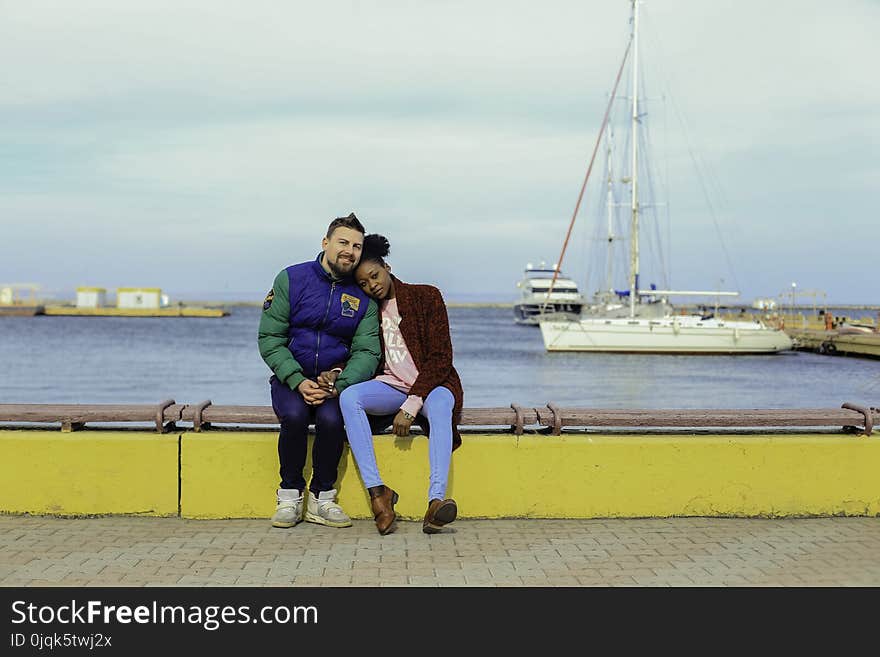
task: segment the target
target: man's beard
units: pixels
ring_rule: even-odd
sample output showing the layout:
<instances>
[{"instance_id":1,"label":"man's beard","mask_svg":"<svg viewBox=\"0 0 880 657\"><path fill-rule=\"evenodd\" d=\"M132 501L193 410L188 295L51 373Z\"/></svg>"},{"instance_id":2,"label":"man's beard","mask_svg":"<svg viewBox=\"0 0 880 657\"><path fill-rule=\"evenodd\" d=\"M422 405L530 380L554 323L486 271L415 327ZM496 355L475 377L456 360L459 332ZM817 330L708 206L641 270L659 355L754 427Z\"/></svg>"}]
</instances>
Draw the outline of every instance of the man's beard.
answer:
<instances>
[{"instance_id":1,"label":"man's beard","mask_svg":"<svg viewBox=\"0 0 880 657\"><path fill-rule=\"evenodd\" d=\"M336 278L343 278L351 275L355 265L354 261L348 262L343 263L348 265L348 269L340 269L339 265L335 262L328 259L327 264L329 268Z\"/></svg>"}]
</instances>

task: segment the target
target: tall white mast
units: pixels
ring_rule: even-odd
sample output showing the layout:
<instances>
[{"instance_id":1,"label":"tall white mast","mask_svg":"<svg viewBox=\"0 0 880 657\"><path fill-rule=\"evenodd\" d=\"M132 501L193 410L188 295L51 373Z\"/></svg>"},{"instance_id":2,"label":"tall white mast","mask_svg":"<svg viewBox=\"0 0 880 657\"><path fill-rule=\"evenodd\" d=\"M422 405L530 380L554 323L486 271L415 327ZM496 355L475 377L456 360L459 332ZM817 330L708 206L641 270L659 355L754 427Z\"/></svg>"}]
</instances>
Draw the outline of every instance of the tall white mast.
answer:
<instances>
[{"instance_id":1,"label":"tall white mast","mask_svg":"<svg viewBox=\"0 0 880 657\"><path fill-rule=\"evenodd\" d=\"M612 149L613 135L610 124L606 132L606 173L607 195L606 203L607 213L607 246L606 281L605 290L609 295L613 289L613 244L616 238L613 231L614 228L613 223L614 209L615 205L613 191L614 179L612 157Z\"/></svg>"},{"instance_id":2,"label":"tall white mast","mask_svg":"<svg viewBox=\"0 0 880 657\"><path fill-rule=\"evenodd\" d=\"M633 14L632 24L633 36L632 83L632 162L631 185L631 205L632 213L630 242L631 246L630 277L630 317L635 316L635 305L637 301L639 266L639 211L637 178L638 166L638 27L638 0L632 0Z\"/></svg>"}]
</instances>

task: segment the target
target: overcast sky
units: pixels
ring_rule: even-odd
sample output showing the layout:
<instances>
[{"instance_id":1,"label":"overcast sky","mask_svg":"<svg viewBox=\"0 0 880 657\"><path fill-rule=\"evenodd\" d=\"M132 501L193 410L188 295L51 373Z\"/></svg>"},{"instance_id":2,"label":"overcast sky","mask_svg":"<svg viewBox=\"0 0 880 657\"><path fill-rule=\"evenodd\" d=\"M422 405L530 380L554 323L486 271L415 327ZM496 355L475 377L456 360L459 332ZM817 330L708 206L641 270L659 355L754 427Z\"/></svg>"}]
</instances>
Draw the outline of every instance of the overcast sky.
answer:
<instances>
[{"instance_id":1,"label":"overcast sky","mask_svg":"<svg viewBox=\"0 0 880 657\"><path fill-rule=\"evenodd\" d=\"M75 286L159 286L174 299L262 299L279 269L315 256L328 221L354 211L370 230L391 239L393 269L404 281L437 283L449 300L511 300L525 263L557 260L630 29L628 0L357 2L0 0L0 242L0 283L39 282L47 294L72 297ZM744 302L792 289L823 291L832 303L878 303L880 89L875 68L880 58L880 1L649 0L642 8L642 50L650 110L654 152L669 183L656 202L667 202L669 223L658 231L668 242L672 286L681 289L740 289ZM563 269L582 282L589 272L597 212L589 209L605 195L598 185L589 189Z\"/></svg>"}]
</instances>

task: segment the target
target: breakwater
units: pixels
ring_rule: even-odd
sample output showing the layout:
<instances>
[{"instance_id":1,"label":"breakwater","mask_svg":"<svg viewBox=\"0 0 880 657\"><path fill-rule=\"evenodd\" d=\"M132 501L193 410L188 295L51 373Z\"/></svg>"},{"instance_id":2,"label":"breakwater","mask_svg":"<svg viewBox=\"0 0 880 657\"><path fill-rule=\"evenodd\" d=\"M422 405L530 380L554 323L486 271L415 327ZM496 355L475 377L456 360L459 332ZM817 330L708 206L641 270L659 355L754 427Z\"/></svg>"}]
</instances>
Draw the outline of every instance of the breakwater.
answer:
<instances>
[{"instance_id":1,"label":"breakwater","mask_svg":"<svg viewBox=\"0 0 880 657\"><path fill-rule=\"evenodd\" d=\"M754 517L787 516L880 515L880 442L872 426L880 420L879 409L857 404L807 409L598 409L552 406L465 409L463 445L452 457L449 494L458 500L461 518L559 518L721 516ZM0 512L69 515L131 514L196 518L246 518L271 516L277 482L277 421L270 407L216 406L208 403L180 404L168 399L153 405L0 405ZM385 477L402 494L398 509L402 517L417 519L423 514L428 473L427 438L419 433L405 439L384 433L375 437L376 454ZM354 518L370 518L370 505L351 456L346 448L337 485L341 503Z\"/></svg>"}]
</instances>

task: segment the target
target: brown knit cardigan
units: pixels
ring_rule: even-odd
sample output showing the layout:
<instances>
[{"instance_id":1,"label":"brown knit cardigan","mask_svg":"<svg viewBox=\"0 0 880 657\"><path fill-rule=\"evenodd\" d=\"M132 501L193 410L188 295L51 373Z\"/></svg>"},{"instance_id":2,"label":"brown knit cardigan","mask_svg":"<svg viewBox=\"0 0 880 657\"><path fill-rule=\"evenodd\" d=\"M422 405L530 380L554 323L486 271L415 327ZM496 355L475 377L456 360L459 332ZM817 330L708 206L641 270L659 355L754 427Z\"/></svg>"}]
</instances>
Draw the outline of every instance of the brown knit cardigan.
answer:
<instances>
[{"instance_id":1,"label":"brown knit cardigan","mask_svg":"<svg viewBox=\"0 0 880 657\"><path fill-rule=\"evenodd\" d=\"M461 445L461 437L458 428L463 406L463 388L458 374L453 365L453 352L446 306L440 292L436 287L428 285L407 284L392 275L400 319L399 329L419 373L409 393L425 399L434 388L441 386L448 388L453 393L454 401L452 419L453 451ZM415 421L429 434L430 430L426 419L420 412ZM384 372L384 339L380 330L382 360L377 371Z\"/></svg>"}]
</instances>

